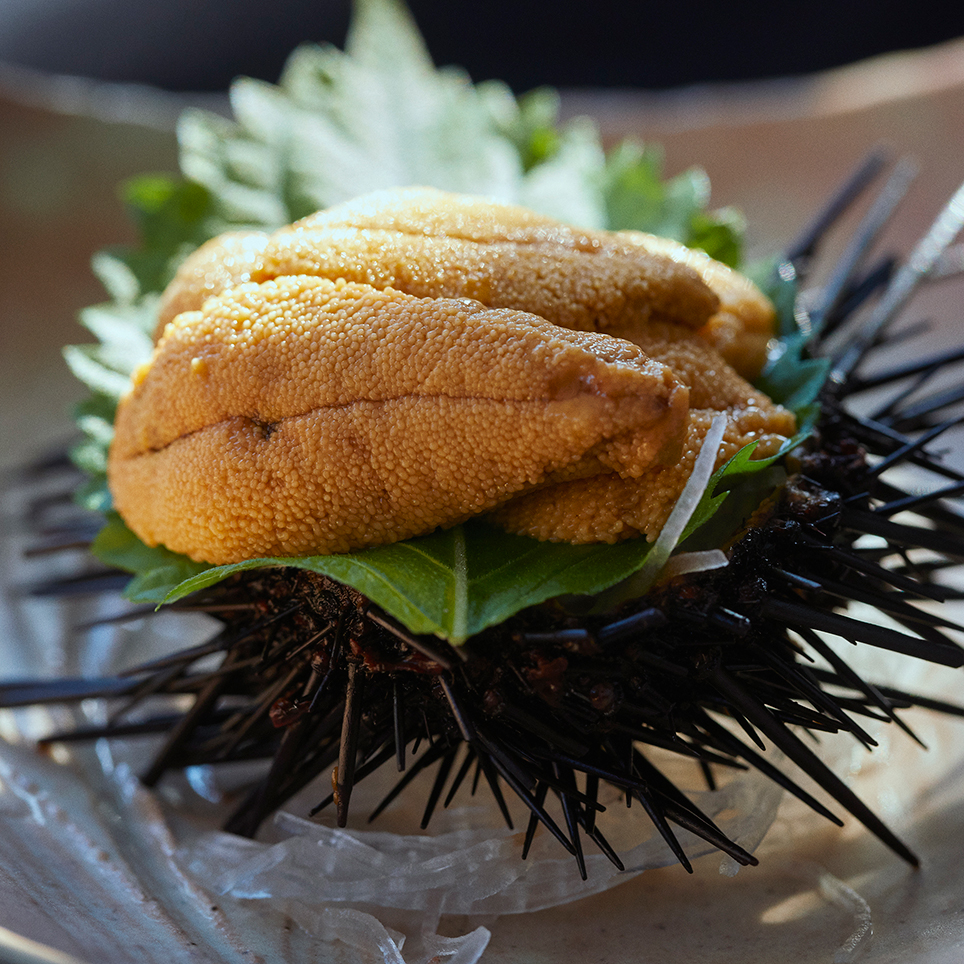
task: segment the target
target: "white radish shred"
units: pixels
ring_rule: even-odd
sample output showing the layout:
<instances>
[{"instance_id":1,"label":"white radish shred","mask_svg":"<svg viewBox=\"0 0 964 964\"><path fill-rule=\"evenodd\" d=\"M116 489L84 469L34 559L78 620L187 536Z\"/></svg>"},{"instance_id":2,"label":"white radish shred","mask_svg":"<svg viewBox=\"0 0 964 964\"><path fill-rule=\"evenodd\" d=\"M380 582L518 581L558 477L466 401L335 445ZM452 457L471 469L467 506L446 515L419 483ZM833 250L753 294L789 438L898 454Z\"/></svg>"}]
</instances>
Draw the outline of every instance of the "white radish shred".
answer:
<instances>
[{"instance_id":1,"label":"white radish shred","mask_svg":"<svg viewBox=\"0 0 964 964\"><path fill-rule=\"evenodd\" d=\"M722 414L714 417L704 439L690 476L670 515L640 570L632 578L632 591L641 595L651 587L666 566L695 510L699 504L714 472L718 452L727 424L727 416Z\"/></svg>"},{"instance_id":2,"label":"white radish shred","mask_svg":"<svg viewBox=\"0 0 964 964\"><path fill-rule=\"evenodd\" d=\"M672 557L661 572L665 578L672 578L683 575L726 567L729 561L725 553L719 549L707 550L681 553Z\"/></svg>"}]
</instances>

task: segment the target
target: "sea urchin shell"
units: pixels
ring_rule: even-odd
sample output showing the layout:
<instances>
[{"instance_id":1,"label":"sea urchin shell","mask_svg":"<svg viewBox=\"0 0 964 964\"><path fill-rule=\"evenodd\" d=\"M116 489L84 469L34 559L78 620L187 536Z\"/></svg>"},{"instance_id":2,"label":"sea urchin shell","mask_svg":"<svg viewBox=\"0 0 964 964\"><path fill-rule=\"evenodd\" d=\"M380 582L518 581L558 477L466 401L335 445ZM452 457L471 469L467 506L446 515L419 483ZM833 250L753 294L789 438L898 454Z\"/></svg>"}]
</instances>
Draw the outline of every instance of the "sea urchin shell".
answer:
<instances>
[{"instance_id":1,"label":"sea urchin shell","mask_svg":"<svg viewBox=\"0 0 964 964\"><path fill-rule=\"evenodd\" d=\"M870 372L868 362L887 339L893 317L964 221L964 206L957 197L883 293L889 272L873 267L858 278L859 249L829 286L812 317L815 354L825 353L833 374L821 396L822 413L808 447L785 461L791 477L778 493L758 504L747 529L730 546L727 567L665 582L643 596L598 613L559 600L528 609L468 640L459 651L437 639L413 635L359 593L322 576L293 569L261 569L236 575L186 603L216 615L223 627L209 642L104 680L7 684L0 691L3 706L104 696L124 698L123 709L106 726L50 737L69 740L143 732L166 735L144 778L151 784L173 767L265 758L271 765L229 820L229 829L248 834L294 793L331 769L334 786L315 809L333 805L344 824L355 784L392 760L404 774L382 805L386 805L420 773L435 769L422 826L467 783L486 782L504 813L506 786L531 813L525 847L540 823L571 853L584 874L583 843L588 840L621 865L605 834L599 787L606 783L642 806L683 866L690 866L673 827L688 829L744 864L754 862L655 764L647 748L665 748L697 764L711 786L722 769L749 766L759 770L832 820L832 812L761 751L769 743L908 862L917 858L819 758L798 732L846 732L867 746L873 743L860 718L899 719L898 710L914 703L961 715L962 709L862 678L827 640L834 636L948 666L964 665L953 622L924 604L956 597L941 575L964 558L964 520L946 500L964 491L964 476L944 463L930 444L959 420L948 414L963 398L960 388L927 390L928 377L964 359L960 348ZM189 708L136 721L125 717L143 698L161 694L192 697ZM946 481L923 495L902 490L894 471L911 465ZM827 217L793 257L801 268L832 218ZM856 600L890 620L860 620L844 609ZM871 416L859 412L864 394L885 391ZM868 179L861 173L842 196L851 196ZM214 670L199 663L215 654L221 658Z\"/></svg>"}]
</instances>

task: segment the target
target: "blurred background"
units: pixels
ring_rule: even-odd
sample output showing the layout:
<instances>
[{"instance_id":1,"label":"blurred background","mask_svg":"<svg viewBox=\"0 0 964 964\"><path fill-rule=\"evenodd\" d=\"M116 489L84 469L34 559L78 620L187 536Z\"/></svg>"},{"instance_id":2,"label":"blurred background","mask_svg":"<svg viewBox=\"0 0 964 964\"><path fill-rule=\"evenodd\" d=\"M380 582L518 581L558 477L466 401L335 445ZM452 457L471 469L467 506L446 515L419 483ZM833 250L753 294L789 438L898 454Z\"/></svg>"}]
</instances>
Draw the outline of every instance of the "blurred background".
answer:
<instances>
[{"instance_id":1,"label":"blurred background","mask_svg":"<svg viewBox=\"0 0 964 964\"><path fill-rule=\"evenodd\" d=\"M661 89L697 83L795 75L842 65L883 52L923 47L964 33L964 6L940 0L846 0L811 0L806 4L753 0L737 2L657 3L645 0L577 0L564 4L547 0L460 3L449 0L409 0L410 7L437 62L462 64L476 81L499 77L519 92L541 84L565 87L635 87ZM115 81L137 81L179 91L222 91L238 73L275 81L287 53L306 39L343 44L349 18L349 0L279 0L267 6L260 0L4 0L0 7L0 60L48 71Z\"/></svg>"}]
</instances>

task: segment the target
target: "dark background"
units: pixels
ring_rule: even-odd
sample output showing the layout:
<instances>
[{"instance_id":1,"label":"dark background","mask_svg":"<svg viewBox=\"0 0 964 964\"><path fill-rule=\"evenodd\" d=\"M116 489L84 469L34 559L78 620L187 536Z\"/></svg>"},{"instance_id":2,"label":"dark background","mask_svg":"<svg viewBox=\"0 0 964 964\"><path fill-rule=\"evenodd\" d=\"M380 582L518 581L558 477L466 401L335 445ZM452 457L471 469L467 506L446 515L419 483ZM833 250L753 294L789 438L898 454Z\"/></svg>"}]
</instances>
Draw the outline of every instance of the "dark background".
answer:
<instances>
[{"instance_id":1,"label":"dark background","mask_svg":"<svg viewBox=\"0 0 964 964\"><path fill-rule=\"evenodd\" d=\"M516 0L512 2L441 0L410 0L410 5L436 63L464 65L476 81L499 77L519 92L537 85L664 88L701 82L792 75L844 64L880 52L916 48L964 34L964 3L929 0L812 0L808 3L750 0L743 2L627 2L623 0ZM287 54L302 40L343 43L349 16L348 0L0 0L0 60L53 72L153 84L172 90L223 90L238 73L275 81Z\"/></svg>"}]
</instances>

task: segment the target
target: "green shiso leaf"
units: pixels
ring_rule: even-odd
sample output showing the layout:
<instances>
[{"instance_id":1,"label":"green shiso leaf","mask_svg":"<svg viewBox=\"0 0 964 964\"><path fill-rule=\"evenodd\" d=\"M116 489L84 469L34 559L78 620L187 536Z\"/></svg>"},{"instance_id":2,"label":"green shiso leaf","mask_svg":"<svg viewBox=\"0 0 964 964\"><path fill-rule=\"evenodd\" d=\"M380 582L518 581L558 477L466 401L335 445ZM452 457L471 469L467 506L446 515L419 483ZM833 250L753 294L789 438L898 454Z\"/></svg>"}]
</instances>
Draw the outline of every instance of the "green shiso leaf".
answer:
<instances>
[{"instance_id":1,"label":"green shiso leaf","mask_svg":"<svg viewBox=\"0 0 964 964\"><path fill-rule=\"evenodd\" d=\"M788 455L804 443L811 434L818 412L815 405L797 412L799 429L795 436L785 442L777 452L764 458L753 458L757 443L751 443L739 451L723 466L715 472L707 487L706 492L678 546L684 551L698 551L725 546L744 529L753 515L786 482L786 472L782 464Z\"/></svg>"},{"instance_id":2,"label":"green shiso leaf","mask_svg":"<svg viewBox=\"0 0 964 964\"><path fill-rule=\"evenodd\" d=\"M708 177L702 169L694 167L670 179L663 178L663 151L655 145L644 146L627 140L614 149L606 159L602 174L607 227L612 230L634 229L673 239L692 247L703 249L712 257L734 267L739 266L742 256L743 219L733 208L708 213L710 190Z\"/></svg>"},{"instance_id":3,"label":"green shiso leaf","mask_svg":"<svg viewBox=\"0 0 964 964\"><path fill-rule=\"evenodd\" d=\"M148 547L126 526L120 516L114 511L107 511L105 524L94 540L90 550L96 557L107 564L136 575L125 589L125 596L132 601L140 603L157 602L176 586L210 567L202 563L196 563L182 555L174 553L162 547Z\"/></svg>"},{"instance_id":4,"label":"green shiso leaf","mask_svg":"<svg viewBox=\"0 0 964 964\"><path fill-rule=\"evenodd\" d=\"M82 345L80 346L66 346L63 351L65 360L74 375L96 394L112 398L116 403L129 387L130 381L129 372L120 372L104 359L111 354L109 347L101 345Z\"/></svg>"},{"instance_id":5,"label":"green shiso leaf","mask_svg":"<svg viewBox=\"0 0 964 964\"><path fill-rule=\"evenodd\" d=\"M126 267L137 283L136 295L127 300L134 305L141 293L160 292L172 278L179 263L190 253L217 232L211 195L201 184L162 174L153 174L132 179L123 186L124 201L138 229L141 243L137 248L115 249L111 255ZM102 273L98 272L109 294L117 298L117 293ZM153 333L153 317L145 332L149 335ZM146 314L154 316L149 309Z\"/></svg>"},{"instance_id":6,"label":"green shiso leaf","mask_svg":"<svg viewBox=\"0 0 964 964\"><path fill-rule=\"evenodd\" d=\"M186 112L179 126L181 176L147 175L125 184L123 197L140 232L140 245L98 254L93 265L111 300L84 311L81 321L99 342L64 350L70 368L94 393L76 412L85 436L72 455L91 477L76 497L82 504L106 514L106 523L92 549L100 559L135 575L125 593L132 601L162 603L214 584L240 571L276 566L308 568L354 586L416 633L433 633L457 643L529 606L558 596L593 595L623 583L645 564L652 546L641 538L612 545L577 546L539 542L503 532L479 520L389 546L335 556L253 559L233 566L210 566L141 542L112 510L105 472L114 411L134 368L149 358L159 293L188 253L223 230L242 227L271 230L328 205L380 188L420 185L487 195L587 227L630 228L676 238L734 266L740 264L743 223L733 210L709 211L709 180L698 167L666 180L659 149L628 142L605 154L595 125L584 119L560 125L558 94L545 88L518 98L501 82L475 85L458 69L435 69L406 7L398 0L358 0L346 50L308 45L292 54L278 85L240 79L231 89L233 120L201 111ZM686 549L722 544L779 482L779 456L754 463L746 449L713 475L681 537ZM776 399L795 406L811 401L822 370L804 357L804 342L792 314L793 284L768 265L759 274L781 310L784 356L768 369L764 385Z\"/></svg>"},{"instance_id":7,"label":"green shiso leaf","mask_svg":"<svg viewBox=\"0 0 964 964\"><path fill-rule=\"evenodd\" d=\"M471 520L461 525L395 544L343 555L257 559L209 569L178 585L162 601L169 602L216 583L236 573L268 566L289 566L321 573L357 589L405 624L414 633L435 634L457 644L490 625L498 624L523 608L565 594L595 594L626 578L643 563L652 546L644 540L634 540L614 546L543 543L526 537L508 534L481 520Z\"/></svg>"},{"instance_id":8,"label":"green shiso leaf","mask_svg":"<svg viewBox=\"0 0 964 964\"><path fill-rule=\"evenodd\" d=\"M743 239L745 224L742 213L731 207L717 209L710 213L703 211L694 212L690 219L688 237L685 243L691 247L701 249L714 259L735 268L740 268L743 256Z\"/></svg>"},{"instance_id":9,"label":"green shiso leaf","mask_svg":"<svg viewBox=\"0 0 964 964\"><path fill-rule=\"evenodd\" d=\"M558 125L560 100L557 92L549 87L538 88L517 98L508 86L498 81L488 81L475 88L483 98L498 131L512 143L520 158L524 171L528 171L550 159L559 151L561 138Z\"/></svg>"},{"instance_id":10,"label":"green shiso leaf","mask_svg":"<svg viewBox=\"0 0 964 964\"><path fill-rule=\"evenodd\" d=\"M183 173L209 190L222 226L252 225L274 228L322 208L377 189L406 185L427 185L524 203L525 165L512 139L500 130L493 116L491 88L481 93L461 70L435 69L409 13L398 0L358 0L345 52L330 46L303 46L292 55L277 86L247 79L236 82L230 91L234 122L200 111L187 112L179 127ZM573 210L581 211L587 201L581 197L572 198ZM532 125L530 108L517 136ZM558 205L568 208L569 199L559 196ZM588 184L581 188L582 195L595 193Z\"/></svg>"},{"instance_id":11,"label":"green shiso leaf","mask_svg":"<svg viewBox=\"0 0 964 964\"><path fill-rule=\"evenodd\" d=\"M758 381L758 386L774 400L794 411L808 406L815 402L825 382L829 371L830 363L828 359L806 358L806 336L798 335L782 342L782 353L769 364Z\"/></svg>"},{"instance_id":12,"label":"green shiso leaf","mask_svg":"<svg viewBox=\"0 0 964 964\"><path fill-rule=\"evenodd\" d=\"M774 258L754 266L747 273L772 300L777 310L779 342L756 385L775 401L796 412L809 409L815 402L826 380L830 364L829 360L808 357L807 346L812 334L796 315L797 278L793 266L788 262Z\"/></svg>"},{"instance_id":13,"label":"green shiso leaf","mask_svg":"<svg viewBox=\"0 0 964 964\"><path fill-rule=\"evenodd\" d=\"M100 473L89 473L90 477L74 492L74 500L77 504L91 512L106 513L112 508L112 498L108 485L105 471ZM72 458L76 458L75 453L71 452Z\"/></svg>"}]
</instances>

